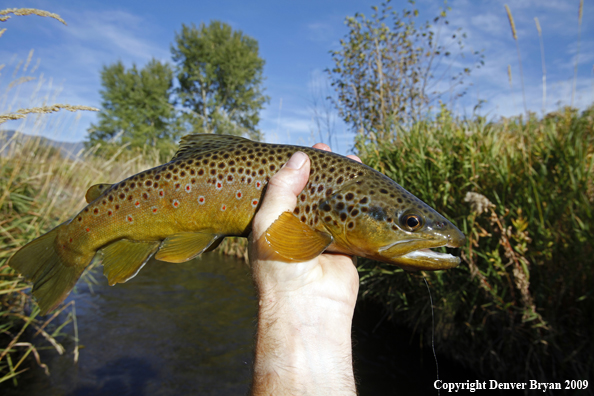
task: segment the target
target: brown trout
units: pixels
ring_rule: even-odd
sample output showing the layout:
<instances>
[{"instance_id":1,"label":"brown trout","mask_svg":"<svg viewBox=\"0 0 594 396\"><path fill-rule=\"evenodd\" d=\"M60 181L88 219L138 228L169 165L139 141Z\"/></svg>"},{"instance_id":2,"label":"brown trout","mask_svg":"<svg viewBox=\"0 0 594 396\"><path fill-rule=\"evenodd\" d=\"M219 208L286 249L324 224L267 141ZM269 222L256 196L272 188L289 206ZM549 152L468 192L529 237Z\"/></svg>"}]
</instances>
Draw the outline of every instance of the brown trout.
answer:
<instances>
[{"instance_id":1,"label":"brown trout","mask_svg":"<svg viewBox=\"0 0 594 396\"><path fill-rule=\"evenodd\" d=\"M33 293L37 298L42 314L46 314L64 300L98 251L102 249L104 273L110 285L126 281L135 276L152 255L164 262L181 263L216 248L226 236L248 236L253 218L260 205L268 181L297 150L309 155L311 166L309 182L299 196L295 211L282 214L265 233L267 244L288 262L308 260L327 250L365 257L393 264L408 270L437 270L455 267L461 262L458 257L428 250L442 246L461 247L466 237L445 218L392 180L367 166L337 154L307 147L254 142L241 137L206 134L196 134L182 137L179 150L169 163L144 171L113 185L101 184L91 186L86 195L88 205L73 218L24 246L11 257L8 264L34 282Z\"/></svg>"}]
</instances>

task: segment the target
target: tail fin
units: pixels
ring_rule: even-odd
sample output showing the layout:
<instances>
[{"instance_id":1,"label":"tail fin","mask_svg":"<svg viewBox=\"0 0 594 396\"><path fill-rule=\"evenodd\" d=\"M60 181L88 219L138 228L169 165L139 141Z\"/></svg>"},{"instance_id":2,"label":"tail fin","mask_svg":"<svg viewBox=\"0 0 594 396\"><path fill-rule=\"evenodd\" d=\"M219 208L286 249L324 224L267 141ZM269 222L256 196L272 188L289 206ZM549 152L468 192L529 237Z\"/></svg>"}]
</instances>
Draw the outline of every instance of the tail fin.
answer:
<instances>
[{"instance_id":1,"label":"tail fin","mask_svg":"<svg viewBox=\"0 0 594 396\"><path fill-rule=\"evenodd\" d=\"M32 281L34 286L32 291L38 302L42 316L56 308L67 296L75 285L84 270L90 263L93 258L94 254L89 257L77 257L72 262L68 262L57 254L54 247L56 238L60 228L68 225L65 223L55 228L48 233L30 242L14 254L8 261L8 265Z\"/></svg>"}]
</instances>

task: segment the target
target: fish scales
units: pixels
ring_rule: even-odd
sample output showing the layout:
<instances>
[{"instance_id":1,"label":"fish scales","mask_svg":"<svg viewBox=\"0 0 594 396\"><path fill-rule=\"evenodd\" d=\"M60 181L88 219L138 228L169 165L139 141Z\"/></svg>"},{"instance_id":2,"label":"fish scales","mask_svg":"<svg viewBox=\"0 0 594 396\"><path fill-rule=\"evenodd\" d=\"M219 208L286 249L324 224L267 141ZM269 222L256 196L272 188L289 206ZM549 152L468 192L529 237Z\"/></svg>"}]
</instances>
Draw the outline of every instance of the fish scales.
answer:
<instances>
[{"instance_id":1,"label":"fish scales","mask_svg":"<svg viewBox=\"0 0 594 396\"><path fill-rule=\"evenodd\" d=\"M218 245L225 236L247 236L251 229L251 222L260 205L269 180L297 150L309 155L311 167L308 183L297 198L297 204L291 216L282 217L273 225L268 242L286 261L301 261L307 258L294 247L304 243L312 247L312 256L326 249L381 260L409 269L440 269L453 267L459 263L459 259L423 249L442 246L458 247L464 242L464 235L445 218L389 178L363 164L337 154L308 147L254 142L240 137L212 135L190 135L183 138L180 149L169 163L138 173L113 185L97 185L90 188L86 197L90 203L70 221L27 245L12 257L9 264L34 281L38 299L47 299L44 309L49 310L63 299L98 250L104 249L104 270L111 284L125 281L134 276L151 255L163 261L178 262L187 260ZM291 239L299 226L316 231L307 235L312 240L292 241L292 245L283 244L282 239ZM39 265L26 262L37 259Z\"/></svg>"}]
</instances>

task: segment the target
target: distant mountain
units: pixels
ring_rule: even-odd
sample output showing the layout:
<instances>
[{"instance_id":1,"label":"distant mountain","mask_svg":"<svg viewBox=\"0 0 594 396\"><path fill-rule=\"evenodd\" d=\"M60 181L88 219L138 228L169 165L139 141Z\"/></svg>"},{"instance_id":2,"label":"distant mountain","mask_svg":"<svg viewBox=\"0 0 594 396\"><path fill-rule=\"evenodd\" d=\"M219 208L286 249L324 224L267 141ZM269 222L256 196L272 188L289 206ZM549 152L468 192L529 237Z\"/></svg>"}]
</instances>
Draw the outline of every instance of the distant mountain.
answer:
<instances>
[{"instance_id":1,"label":"distant mountain","mask_svg":"<svg viewBox=\"0 0 594 396\"><path fill-rule=\"evenodd\" d=\"M5 154L10 149L10 145L15 144L22 144L32 139L40 139L42 145L54 147L60 149L61 153L64 158L73 159L84 149L84 142L78 142L74 143L68 142L63 142L39 136L34 136L25 134L12 130L0 130L0 155ZM10 141L12 142L8 145L5 144Z\"/></svg>"}]
</instances>

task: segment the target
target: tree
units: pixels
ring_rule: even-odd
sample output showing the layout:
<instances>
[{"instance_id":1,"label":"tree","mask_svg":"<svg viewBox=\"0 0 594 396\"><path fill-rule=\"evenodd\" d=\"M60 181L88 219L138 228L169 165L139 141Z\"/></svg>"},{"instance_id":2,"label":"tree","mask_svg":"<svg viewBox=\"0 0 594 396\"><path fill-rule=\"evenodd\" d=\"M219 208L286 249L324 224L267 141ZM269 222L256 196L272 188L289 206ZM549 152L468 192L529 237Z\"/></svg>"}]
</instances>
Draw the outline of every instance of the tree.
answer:
<instances>
[{"instance_id":1,"label":"tree","mask_svg":"<svg viewBox=\"0 0 594 396\"><path fill-rule=\"evenodd\" d=\"M180 86L177 91L182 106L187 109L186 118L196 132L241 135L247 134L252 139L260 139L262 135L257 126L259 119L259 112L268 100L267 96L263 95L262 80L264 61L258 56L258 42L240 31L233 31L229 25L218 21L213 21L207 26L202 23L199 28L182 25L181 33L176 33L175 42L176 46L171 47L173 59L177 66L176 71Z\"/></svg>"},{"instance_id":2,"label":"tree","mask_svg":"<svg viewBox=\"0 0 594 396\"><path fill-rule=\"evenodd\" d=\"M447 46L453 44L458 46L460 56L464 56L462 51L464 35L458 30L447 35L451 36L449 45L442 44L440 37L441 29L447 24L445 9L430 23L429 21L419 27L414 24L419 12L415 9L406 9L400 14L392 10L387 0L380 8L373 6L374 13L370 19L358 13L353 17L347 17L345 22L350 31L340 43L341 49L330 52L335 66L327 71L337 95L334 103L340 115L358 134L371 141L394 138L396 125L415 122L427 115L435 101L441 98L444 93L450 93L452 99L461 96L464 92L463 77L470 73L470 67L455 69ZM478 66L483 62L478 52L473 52ZM436 26L442 19L444 24Z\"/></svg>"},{"instance_id":3,"label":"tree","mask_svg":"<svg viewBox=\"0 0 594 396\"><path fill-rule=\"evenodd\" d=\"M140 71L135 64L128 71L121 62L102 68L101 77L103 90L99 92L102 97L102 108L98 116L98 125L92 124L89 130L87 146L93 146L98 143L102 143L106 147L111 143L120 145L127 144L131 147L139 147L152 146L164 151L173 147L182 132L171 98L173 86L173 71L169 65L153 59Z\"/></svg>"}]
</instances>

